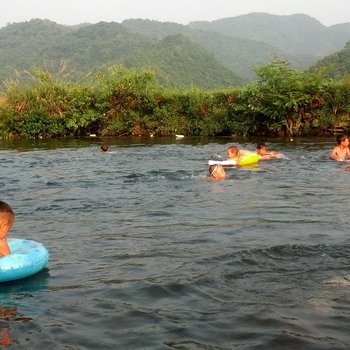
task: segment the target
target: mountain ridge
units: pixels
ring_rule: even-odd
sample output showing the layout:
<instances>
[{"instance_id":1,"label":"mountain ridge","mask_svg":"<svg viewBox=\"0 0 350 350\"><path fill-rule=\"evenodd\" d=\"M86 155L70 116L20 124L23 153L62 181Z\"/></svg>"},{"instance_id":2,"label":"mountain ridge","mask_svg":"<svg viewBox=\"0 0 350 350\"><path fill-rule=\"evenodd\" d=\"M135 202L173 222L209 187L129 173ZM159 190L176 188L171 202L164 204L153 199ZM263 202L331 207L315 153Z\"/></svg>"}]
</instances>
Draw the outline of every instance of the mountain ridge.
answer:
<instances>
[{"instance_id":1,"label":"mountain ridge","mask_svg":"<svg viewBox=\"0 0 350 350\"><path fill-rule=\"evenodd\" d=\"M288 60L295 69L304 69L314 65L321 59L342 50L350 38L350 23L337 24L327 27L314 18L303 14L280 16L263 13L252 13L245 15L220 19L211 22L197 21L184 25L178 23L136 19L129 19L122 22L101 22L94 24L85 23L72 26L63 25L47 20L34 19L30 21L10 24L0 29L0 79L4 80L12 76L16 70L29 70L33 67L42 66L45 61L50 61L57 65L61 60L65 60L74 71L94 72L115 64L122 64L130 68L147 66L159 73L159 82L176 87L185 88L193 85L205 88L216 88L241 85L255 78L254 67L267 64L274 59Z\"/></svg>"}]
</instances>

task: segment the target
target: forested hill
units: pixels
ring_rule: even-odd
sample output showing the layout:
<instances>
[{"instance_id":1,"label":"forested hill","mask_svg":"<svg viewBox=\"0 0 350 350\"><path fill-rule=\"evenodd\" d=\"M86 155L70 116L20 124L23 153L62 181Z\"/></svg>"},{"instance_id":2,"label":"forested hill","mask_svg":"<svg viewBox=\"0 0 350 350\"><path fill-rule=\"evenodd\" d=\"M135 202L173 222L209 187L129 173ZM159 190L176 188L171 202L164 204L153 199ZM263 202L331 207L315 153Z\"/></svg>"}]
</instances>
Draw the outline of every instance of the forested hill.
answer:
<instances>
[{"instance_id":1,"label":"forested hill","mask_svg":"<svg viewBox=\"0 0 350 350\"><path fill-rule=\"evenodd\" d=\"M173 23L136 19L125 20L121 24L132 32L141 33L150 37L160 39L170 34L179 33L185 33L214 55L221 63L243 76L250 79L254 78L254 67L267 64L274 58L288 60L294 68L307 68L322 58L343 48L346 42L350 40L350 22L327 27L312 17L305 15L277 16L264 13L252 13L247 15L222 19L211 22L192 22L186 26Z\"/></svg>"},{"instance_id":2,"label":"forested hill","mask_svg":"<svg viewBox=\"0 0 350 350\"><path fill-rule=\"evenodd\" d=\"M325 75L333 79L340 79L347 75L350 76L350 41L346 44L345 48L334 54L328 56L322 59L310 68L311 71L322 69Z\"/></svg>"},{"instance_id":3,"label":"forested hill","mask_svg":"<svg viewBox=\"0 0 350 350\"><path fill-rule=\"evenodd\" d=\"M342 49L346 42L350 40L350 23L341 24L329 27L325 26L315 19L309 16L301 14L286 16L280 16L263 13L251 13L251 14L217 20L210 22L192 22L189 24L190 28L208 31L214 31L229 36L237 37L265 42L287 53L295 55L306 54L321 57Z\"/></svg>"},{"instance_id":4,"label":"forested hill","mask_svg":"<svg viewBox=\"0 0 350 350\"><path fill-rule=\"evenodd\" d=\"M308 57L305 55L299 60L292 55L288 55L267 43L224 35L213 31L197 30L192 29L188 26L167 22L161 22L148 20L134 19L122 21L123 26L132 32L142 34L152 38L160 40L166 36L181 33L189 37L208 51L213 54L215 58L228 68L246 78L251 79L255 78L254 69L255 66L268 63L276 57L290 61L294 66L301 67L305 67L316 61L314 57Z\"/></svg>"},{"instance_id":5,"label":"forested hill","mask_svg":"<svg viewBox=\"0 0 350 350\"><path fill-rule=\"evenodd\" d=\"M120 24L114 22L110 23L101 22L94 25L70 26L59 25L47 20L33 20L24 23L12 24L0 30L0 80L14 76L15 71L31 70L33 66L47 68L53 70L60 65L62 60L67 64L72 76L79 77L89 72L93 73L106 68L111 65L122 64L129 68L150 67L157 73L157 78L161 84L182 88L196 86L207 89L243 85L246 81L216 60L214 56L189 38L179 35L166 38L160 41L140 34L131 32Z\"/></svg>"},{"instance_id":6,"label":"forested hill","mask_svg":"<svg viewBox=\"0 0 350 350\"><path fill-rule=\"evenodd\" d=\"M242 85L255 78L254 67L268 64L275 58L288 60L294 68L308 68L324 57L343 49L350 38L350 23L340 24L328 28L315 19L305 15L277 16L260 13L246 15L209 22L193 22L188 25L166 22L130 19L119 23L113 22L109 23L83 24L76 26L65 26L46 20L38 20L8 25L0 30L0 81L15 76L15 71L32 70L33 67L48 67L52 72L62 61L66 62L72 77L78 77L104 69L111 65L122 64L129 68L150 67L155 71L158 81L163 85L184 88L195 86L207 89L211 89Z\"/></svg>"}]
</instances>

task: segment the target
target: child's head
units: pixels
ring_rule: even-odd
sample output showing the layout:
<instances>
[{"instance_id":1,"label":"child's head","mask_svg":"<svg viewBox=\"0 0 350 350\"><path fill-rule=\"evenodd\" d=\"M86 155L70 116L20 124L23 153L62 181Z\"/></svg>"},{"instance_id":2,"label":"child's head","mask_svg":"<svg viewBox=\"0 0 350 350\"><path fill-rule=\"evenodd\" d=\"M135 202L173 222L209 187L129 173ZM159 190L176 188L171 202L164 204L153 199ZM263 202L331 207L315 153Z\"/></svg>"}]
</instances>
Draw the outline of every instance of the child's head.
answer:
<instances>
[{"instance_id":1,"label":"child's head","mask_svg":"<svg viewBox=\"0 0 350 350\"><path fill-rule=\"evenodd\" d=\"M6 203L2 201L0 201L0 239L2 239L5 237L12 227L14 222L14 214L11 207Z\"/></svg>"},{"instance_id":2,"label":"child's head","mask_svg":"<svg viewBox=\"0 0 350 350\"><path fill-rule=\"evenodd\" d=\"M218 180L225 179L226 175L224 168L220 165L218 164L214 165L210 165L209 168L209 173L212 178L216 180Z\"/></svg>"},{"instance_id":3,"label":"child's head","mask_svg":"<svg viewBox=\"0 0 350 350\"><path fill-rule=\"evenodd\" d=\"M106 145L101 145L100 149L102 153L103 152L107 152L108 150L108 146Z\"/></svg>"},{"instance_id":4,"label":"child's head","mask_svg":"<svg viewBox=\"0 0 350 350\"><path fill-rule=\"evenodd\" d=\"M237 147L235 146L231 146L227 148L227 155L228 159L238 158L239 156L239 151Z\"/></svg>"},{"instance_id":5,"label":"child's head","mask_svg":"<svg viewBox=\"0 0 350 350\"><path fill-rule=\"evenodd\" d=\"M349 145L348 140L349 142L348 137L347 135L338 135L336 138L337 144L340 145L343 143L347 143L347 145L344 145L347 147Z\"/></svg>"},{"instance_id":6,"label":"child's head","mask_svg":"<svg viewBox=\"0 0 350 350\"><path fill-rule=\"evenodd\" d=\"M266 145L264 143L261 143L257 144L257 153L260 155L266 155L267 153Z\"/></svg>"}]
</instances>

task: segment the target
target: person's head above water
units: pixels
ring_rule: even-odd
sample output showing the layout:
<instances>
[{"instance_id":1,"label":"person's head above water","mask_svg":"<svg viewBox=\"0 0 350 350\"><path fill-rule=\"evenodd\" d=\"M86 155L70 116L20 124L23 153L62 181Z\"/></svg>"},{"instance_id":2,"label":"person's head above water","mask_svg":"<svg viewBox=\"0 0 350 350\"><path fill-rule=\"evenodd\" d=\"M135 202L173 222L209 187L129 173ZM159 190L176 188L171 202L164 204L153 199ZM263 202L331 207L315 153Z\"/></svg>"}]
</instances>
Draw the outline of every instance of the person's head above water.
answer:
<instances>
[{"instance_id":1,"label":"person's head above water","mask_svg":"<svg viewBox=\"0 0 350 350\"><path fill-rule=\"evenodd\" d=\"M106 145L101 145L100 150L102 152L107 152L108 150L108 146Z\"/></svg>"},{"instance_id":2,"label":"person's head above water","mask_svg":"<svg viewBox=\"0 0 350 350\"><path fill-rule=\"evenodd\" d=\"M337 136L336 139L337 144L340 145L343 143L346 144L344 143L348 140L348 136L343 134L341 134Z\"/></svg>"},{"instance_id":3,"label":"person's head above water","mask_svg":"<svg viewBox=\"0 0 350 350\"><path fill-rule=\"evenodd\" d=\"M258 143L256 149L257 147L257 153L260 155L266 155L267 153L267 151L265 143Z\"/></svg>"},{"instance_id":4,"label":"person's head above water","mask_svg":"<svg viewBox=\"0 0 350 350\"><path fill-rule=\"evenodd\" d=\"M240 152L236 146L231 146L227 148L227 155L228 159L232 159L239 158Z\"/></svg>"},{"instance_id":5,"label":"person's head above water","mask_svg":"<svg viewBox=\"0 0 350 350\"><path fill-rule=\"evenodd\" d=\"M2 201L0 201L0 239L2 239L5 237L12 227L14 222L14 214L11 207L6 203Z\"/></svg>"},{"instance_id":6,"label":"person's head above water","mask_svg":"<svg viewBox=\"0 0 350 350\"><path fill-rule=\"evenodd\" d=\"M212 178L216 180L221 180L226 178L226 174L224 169L221 165L217 164L215 164L209 166L209 174L211 177Z\"/></svg>"}]
</instances>

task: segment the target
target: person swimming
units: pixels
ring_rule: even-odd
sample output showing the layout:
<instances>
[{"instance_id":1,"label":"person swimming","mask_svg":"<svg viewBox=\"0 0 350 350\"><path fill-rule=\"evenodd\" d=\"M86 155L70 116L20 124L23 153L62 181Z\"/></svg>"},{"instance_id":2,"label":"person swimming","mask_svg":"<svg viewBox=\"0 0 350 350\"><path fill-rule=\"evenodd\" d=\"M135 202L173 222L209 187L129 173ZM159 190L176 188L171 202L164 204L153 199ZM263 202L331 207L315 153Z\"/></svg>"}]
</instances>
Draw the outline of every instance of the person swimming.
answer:
<instances>
[{"instance_id":1,"label":"person swimming","mask_svg":"<svg viewBox=\"0 0 350 350\"><path fill-rule=\"evenodd\" d=\"M231 146L227 148L227 159L232 160L238 160L240 156L240 153L237 147L235 146Z\"/></svg>"},{"instance_id":2,"label":"person swimming","mask_svg":"<svg viewBox=\"0 0 350 350\"><path fill-rule=\"evenodd\" d=\"M276 158L278 158L278 153L273 151L269 152L268 153L267 148L265 144L266 143L258 143L256 149L257 147L257 153L260 157L261 160L268 160Z\"/></svg>"},{"instance_id":3,"label":"person swimming","mask_svg":"<svg viewBox=\"0 0 350 350\"><path fill-rule=\"evenodd\" d=\"M226 178L226 174L224 169L222 165L216 164L209 166L209 173L210 177L214 180L221 180Z\"/></svg>"},{"instance_id":4,"label":"person swimming","mask_svg":"<svg viewBox=\"0 0 350 350\"><path fill-rule=\"evenodd\" d=\"M108 150L108 146L106 145L101 145L100 150L102 152L107 152Z\"/></svg>"},{"instance_id":5,"label":"person swimming","mask_svg":"<svg viewBox=\"0 0 350 350\"><path fill-rule=\"evenodd\" d=\"M344 160L350 159L349 140L349 138L345 135L338 135L336 139L337 143L337 144L333 149L330 154L329 158L333 160L342 161L346 161Z\"/></svg>"}]
</instances>

